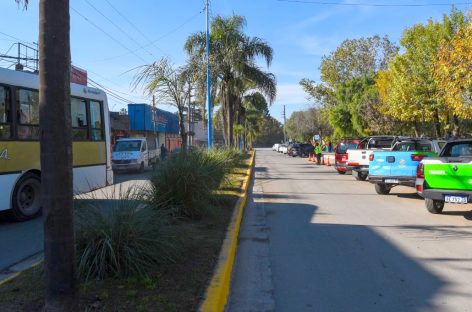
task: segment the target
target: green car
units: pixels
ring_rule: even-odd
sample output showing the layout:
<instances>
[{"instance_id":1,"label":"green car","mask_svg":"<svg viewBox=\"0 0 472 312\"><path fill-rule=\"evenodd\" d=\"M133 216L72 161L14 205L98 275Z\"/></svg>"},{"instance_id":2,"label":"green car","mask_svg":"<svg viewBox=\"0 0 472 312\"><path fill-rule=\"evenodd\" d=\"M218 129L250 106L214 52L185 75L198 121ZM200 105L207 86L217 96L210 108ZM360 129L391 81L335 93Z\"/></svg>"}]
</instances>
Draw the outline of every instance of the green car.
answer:
<instances>
[{"instance_id":1,"label":"green car","mask_svg":"<svg viewBox=\"0 0 472 312\"><path fill-rule=\"evenodd\" d=\"M422 189L422 195L425 199L425 204L428 211L435 214L441 213L445 203L466 204L472 201L472 139L461 139L447 142L437 158L426 158L420 163L417 173L417 179L421 181L423 178Z\"/></svg>"}]
</instances>

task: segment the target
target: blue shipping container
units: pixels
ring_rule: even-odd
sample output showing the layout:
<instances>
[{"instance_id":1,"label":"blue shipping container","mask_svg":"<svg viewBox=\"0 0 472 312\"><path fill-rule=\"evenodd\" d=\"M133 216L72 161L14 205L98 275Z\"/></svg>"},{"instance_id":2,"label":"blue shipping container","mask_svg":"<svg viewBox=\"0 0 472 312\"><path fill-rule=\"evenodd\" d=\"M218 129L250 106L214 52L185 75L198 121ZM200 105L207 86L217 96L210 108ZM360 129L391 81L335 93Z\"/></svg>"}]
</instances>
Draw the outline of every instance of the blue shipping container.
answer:
<instances>
[{"instance_id":1,"label":"blue shipping container","mask_svg":"<svg viewBox=\"0 0 472 312\"><path fill-rule=\"evenodd\" d=\"M178 116L173 113L159 109L154 109L154 117L153 114L153 109L151 105L145 104L128 104L128 112L130 124L130 130L143 131L156 131L162 133L166 133L179 134L179 125Z\"/></svg>"}]
</instances>

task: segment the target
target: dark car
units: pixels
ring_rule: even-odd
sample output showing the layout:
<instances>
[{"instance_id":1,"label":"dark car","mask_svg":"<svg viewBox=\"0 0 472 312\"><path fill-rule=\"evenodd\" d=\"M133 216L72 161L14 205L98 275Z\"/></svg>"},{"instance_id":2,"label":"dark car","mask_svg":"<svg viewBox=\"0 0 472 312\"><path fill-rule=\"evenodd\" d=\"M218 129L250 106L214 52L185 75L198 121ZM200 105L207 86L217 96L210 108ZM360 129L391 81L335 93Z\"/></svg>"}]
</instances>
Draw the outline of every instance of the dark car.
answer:
<instances>
[{"instance_id":1,"label":"dark car","mask_svg":"<svg viewBox=\"0 0 472 312\"><path fill-rule=\"evenodd\" d=\"M308 157L309 155L314 153L314 146L312 144L308 143L301 143L300 146L300 156L303 157Z\"/></svg>"},{"instance_id":2,"label":"dark car","mask_svg":"<svg viewBox=\"0 0 472 312\"><path fill-rule=\"evenodd\" d=\"M295 144L291 144L288 146L288 150L287 155L290 156L294 157L299 156L301 157L301 147L299 143L293 143Z\"/></svg>"},{"instance_id":3,"label":"dark car","mask_svg":"<svg viewBox=\"0 0 472 312\"><path fill-rule=\"evenodd\" d=\"M348 171L346 167L348 158L347 153L346 153L348 149L357 149L359 145L362 141L362 139L346 139L344 140L343 140L337 144L334 150L335 154L335 168L338 172L340 174L344 174Z\"/></svg>"}]
</instances>

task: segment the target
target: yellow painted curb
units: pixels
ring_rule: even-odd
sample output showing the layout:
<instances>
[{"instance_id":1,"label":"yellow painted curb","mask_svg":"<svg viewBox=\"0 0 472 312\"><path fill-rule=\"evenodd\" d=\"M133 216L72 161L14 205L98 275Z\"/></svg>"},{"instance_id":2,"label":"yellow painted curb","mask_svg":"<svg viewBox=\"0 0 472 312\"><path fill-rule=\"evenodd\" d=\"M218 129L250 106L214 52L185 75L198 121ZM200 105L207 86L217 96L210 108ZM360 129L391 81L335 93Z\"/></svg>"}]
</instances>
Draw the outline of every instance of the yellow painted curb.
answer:
<instances>
[{"instance_id":1,"label":"yellow painted curb","mask_svg":"<svg viewBox=\"0 0 472 312\"><path fill-rule=\"evenodd\" d=\"M238 239L240 227L245 205L247 200L248 191L251 179L255 156L255 151L253 151L247 172L247 177L243 184L243 192L237 202L229 225L227 231L226 237L224 241L219 255L218 262L209 286L206 291L205 298L199 309L200 312L219 312L224 310L229 294L232 271L238 243Z\"/></svg>"},{"instance_id":2,"label":"yellow painted curb","mask_svg":"<svg viewBox=\"0 0 472 312\"><path fill-rule=\"evenodd\" d=\"M35 262L26 268L23 269L15 272L13 273L11 273L11 275L0 281L0 286L2 286L12 280L19 276L21 274L28 269L32 268L42 263L44 261L42 260Z\"/></svg>"},{"instance_id":3,"label":"yellow painted curb","mask_svg":"<svg viewBox=\"0 0 472 312\"><path fill-rule=\"evenodd\" d=\"M15 278L21 274L23 272L14 272L16 273L11 273L13 274L4 279L0 281L0 286L1 286L7 283Z\"/></svg>"}]
</instances>

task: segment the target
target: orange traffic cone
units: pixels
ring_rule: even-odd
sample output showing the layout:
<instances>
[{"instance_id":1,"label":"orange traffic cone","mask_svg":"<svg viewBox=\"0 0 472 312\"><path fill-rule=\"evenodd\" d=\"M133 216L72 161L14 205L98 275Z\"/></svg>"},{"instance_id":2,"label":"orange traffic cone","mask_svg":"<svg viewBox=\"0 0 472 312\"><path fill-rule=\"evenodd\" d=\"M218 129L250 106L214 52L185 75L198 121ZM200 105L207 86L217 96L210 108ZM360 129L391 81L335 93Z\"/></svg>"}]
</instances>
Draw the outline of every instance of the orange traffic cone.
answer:
<instances>
[{"instance_id":1,"label":"orange traffic cone","mask_svg":"<svg viewBox=\"0 0 472 312\"><path fill-rule=\"evenodd\" d=\"M329 155L328 157L327 166L331 166L330 159Z\"/></svg>"},{"instance_id":2,"label":"orange traffic cone","mask_svg":"<svg viewBox=\"0 0 472 312\"><path fill-rule=\"evenodd\" d=\"M324 156L322 156L322 165L325 165Z\"/></svg>"}]
</instances>

